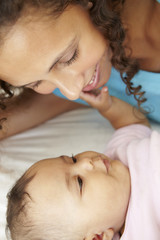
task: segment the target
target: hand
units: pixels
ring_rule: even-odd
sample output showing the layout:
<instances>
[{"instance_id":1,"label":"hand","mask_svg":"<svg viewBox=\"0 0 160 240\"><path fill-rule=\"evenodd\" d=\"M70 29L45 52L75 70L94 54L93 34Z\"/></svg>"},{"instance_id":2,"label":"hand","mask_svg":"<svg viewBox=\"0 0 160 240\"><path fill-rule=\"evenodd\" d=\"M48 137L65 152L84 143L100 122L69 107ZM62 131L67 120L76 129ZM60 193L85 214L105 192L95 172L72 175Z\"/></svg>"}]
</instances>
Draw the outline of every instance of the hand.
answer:
<instances>
[{"instance_id":1,"label":"hand","mask_svg":"<svg viewBox=\"0 0 160 240\"><path fill-rule=\"evenodd\" d=\"M99 91L93 92L82 92L80 96L80 98L87 102L89 104L94 108L96 108L100 113L105 112L109 110L109 109L112 105L112 100L109 94L108 88L106 86L104 87L100 90L101 89L96 89Z\"/></svg>"},{"instance_id":2,"label":"hand","mask_svg":"<svg viewBox=\"0 0 160 240\"><path fill-rule=\"evenodd\" d=\"M141 113L139 109L137 109L129 104L129 103L123 101L113 96L110 96L109 93L108 89L105 85L101 90L97 89L96 91L92 92L82 92L80 96L80 98L84 100L99 111L102 116L109 120L113 127L116 129L132 124L141 124L149 126L149 123L146 117Z\"/></svg>"}]
</instances>

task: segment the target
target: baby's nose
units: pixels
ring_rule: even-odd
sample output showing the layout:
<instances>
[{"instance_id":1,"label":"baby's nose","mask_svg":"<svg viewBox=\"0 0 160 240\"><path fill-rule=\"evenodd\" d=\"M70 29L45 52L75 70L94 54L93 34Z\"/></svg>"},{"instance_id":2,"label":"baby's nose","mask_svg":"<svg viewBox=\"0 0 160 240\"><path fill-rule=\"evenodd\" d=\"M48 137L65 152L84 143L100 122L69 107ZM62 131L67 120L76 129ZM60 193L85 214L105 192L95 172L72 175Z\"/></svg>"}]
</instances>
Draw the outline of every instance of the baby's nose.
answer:
<instances>
[{"instance_id":1,"label":"baby's nose","mask_svg":"<svg viewBox=\"0 0 160 240\"><path fill-rule=\"evenodd\" d=\"M91 158L87 158L87 157L79 161L79 167L80 167L86 170L90 171L94 169L94 165L92 159Z\"/></svg>"}]
</instances>

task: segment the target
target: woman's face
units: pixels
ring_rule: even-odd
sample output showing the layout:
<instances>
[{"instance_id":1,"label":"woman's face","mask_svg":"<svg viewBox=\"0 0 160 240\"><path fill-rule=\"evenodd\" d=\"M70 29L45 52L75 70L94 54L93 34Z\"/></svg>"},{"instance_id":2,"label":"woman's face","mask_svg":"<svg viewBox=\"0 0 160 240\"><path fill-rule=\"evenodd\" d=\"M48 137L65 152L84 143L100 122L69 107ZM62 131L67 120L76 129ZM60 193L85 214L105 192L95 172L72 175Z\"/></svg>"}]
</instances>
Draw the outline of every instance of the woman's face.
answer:
<instances>
[{"instance_id":1,"label":"woman's face","mask_svg":"<svg viewBox=\"0 0 160 240\"><path fill-rule=\"evenodd\" d=\"M100 87L109 80L111 69L111 51L108 44L102 35L94 26L91 21L87 10L79 6L70 6L56 19L52 19L51 16L46 17L42 17L42 13L36 12L27 20L22 17L12 28L7 35L0 52L0 78L14 86L23 86L34 89L37 93L46 94L51 93L55 88L59 88L63 95L65 95L68 99L73 100L77 99L82 91L89 91Z\"/></svg>"}]
</instances>

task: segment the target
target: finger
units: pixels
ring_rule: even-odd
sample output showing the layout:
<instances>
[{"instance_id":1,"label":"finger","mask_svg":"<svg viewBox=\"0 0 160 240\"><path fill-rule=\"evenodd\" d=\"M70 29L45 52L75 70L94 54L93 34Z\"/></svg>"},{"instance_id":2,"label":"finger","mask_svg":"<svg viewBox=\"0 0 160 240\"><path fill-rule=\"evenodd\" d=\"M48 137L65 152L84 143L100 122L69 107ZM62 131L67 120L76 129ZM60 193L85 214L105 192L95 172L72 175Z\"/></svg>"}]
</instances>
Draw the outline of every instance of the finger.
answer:
<instances>
[{"instance_id":1,"label":"finger","mask_svg":"<svg viewBox=\"0 0 160 240\"><path fill-rule=\"evenodd\" d=\"M101 94L100 98L101 96L101 103L99 109L101 111L105 111L111 107L112 103L112 99L110 95L109 96L108 86L107 88L106 86L102 88Z\"/></svg>"},{"instance_id":2,"label":"finger","mask_svg":"<svg viewBox=\"0 0 160 240\"><path fill-rule=\"evenodd\" d=\"M104 87L100 90L99 88L98 91L94 92L93 91L91 92L82 92L80 96L80 98L84 100L93 107L99 109L105 107L103 106L107 107L108 105L108 100L110 104L110 98L108 90L108 89L106 86Z\"/></svg>"},{"instance_id":3,"label":"finger","mask_svg":"<svg viewBox=\"0 0 160 240\"><path fill-rule=\"evenodd\" d=\"M87 92L81 92L80 94L80 98L86 101L92 101L96 99L97 99L97 97L101 94L101 90L103 89L94 89L94 90Z\"/></svg>"},{"instance_id":4,"label":"finger","mask_svg":"<svg viewBox=\"0 0 160 240\"><path fill-rule=\"evenodd\" d=\"M89 104L94 107L93 105L95 105L97 96L94 94L90 92L83 92L80 94L80 98L85 101Z\"/></svg>"},{"instance_id":5,"label":"finger","mask_svg":"<svg viewBox=\"0 0 160 240\"><path fill-rule=\"evenodd\" d=\"M102 102L108 102L109 101L110 103L111 99L111 98L109 94L108 87L106 86L102 88L101 92L101 96L100 97L102 98L100 98Z\"/></svg>"}]
</instances>

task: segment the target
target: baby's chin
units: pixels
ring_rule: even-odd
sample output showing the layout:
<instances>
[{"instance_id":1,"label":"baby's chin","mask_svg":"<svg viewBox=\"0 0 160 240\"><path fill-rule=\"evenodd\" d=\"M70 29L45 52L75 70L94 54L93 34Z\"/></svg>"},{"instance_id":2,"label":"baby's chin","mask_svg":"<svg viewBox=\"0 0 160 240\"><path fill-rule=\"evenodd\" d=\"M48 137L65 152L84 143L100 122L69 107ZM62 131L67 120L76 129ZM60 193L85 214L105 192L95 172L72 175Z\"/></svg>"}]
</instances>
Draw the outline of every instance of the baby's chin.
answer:
<instances>
[{"instance_id":1,"label":"baby's chin","mask_svg":"<svg viewBox=\"0 0 160 240\"><path fill-rule=\"evenodd\" d=\"M127 166L119 160L115 159L110 159L111 163L118 167L123 168L129 170Z\"/></svg>"},{"instance_id":2,"label":"baby's chin","mask_svg":"<svg viewBox=\"0 0 160 240\"><path fill-rule=\"evenodd\" d=\"M121 181L126 181L130 182L130 175L128 167L121 162L122 161L116 160L111 160L111 165L113 173L117 179L118 178Z\"/></svg>"}]
</instances>

